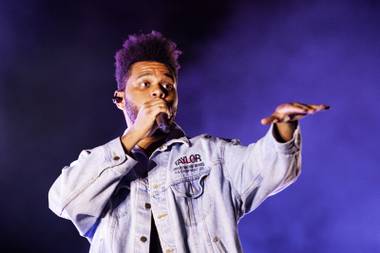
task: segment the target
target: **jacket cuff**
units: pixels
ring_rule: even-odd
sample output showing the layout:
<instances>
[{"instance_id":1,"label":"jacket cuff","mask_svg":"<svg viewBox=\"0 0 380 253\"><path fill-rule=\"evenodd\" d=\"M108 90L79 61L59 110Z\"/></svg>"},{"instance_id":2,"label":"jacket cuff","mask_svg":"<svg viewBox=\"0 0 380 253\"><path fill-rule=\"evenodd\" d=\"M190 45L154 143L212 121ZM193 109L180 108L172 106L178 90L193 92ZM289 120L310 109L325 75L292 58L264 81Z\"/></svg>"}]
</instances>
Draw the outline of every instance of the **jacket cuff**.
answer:
<instances>
[{"instance_id":1,"label":"jacket cuff","mask_svg":"<svg viewBox=\"0 0 380 253\"><path fill-rule=\"evenodd\" d=\"M270 145L274 146L276 150L280 153L285 154L293 154L301 150L301 135L300 124L298 121L298 124L293 134L292 139L286 142L280 142L276 140L274 130L274 124L271 124L271 125L266 135L267 138L270 144Z\"/></svg>"},{"instance_id":2,"label":"jacket cuff","mask_svg":"<svg viewBox=\"0 0 380 253\"><path fill-rule=\"evenodd\" d=\"M105 151L105 158L106 162L110 164L110 167L112 167L112 170L118 173L123 174L127 174L130 170L138 161L136 160L131 156L126 153L123 147L120 137L117 137L104 145ZM124 166L120 166L118 165L123 165Z\"/></svg>"}]
</instances>

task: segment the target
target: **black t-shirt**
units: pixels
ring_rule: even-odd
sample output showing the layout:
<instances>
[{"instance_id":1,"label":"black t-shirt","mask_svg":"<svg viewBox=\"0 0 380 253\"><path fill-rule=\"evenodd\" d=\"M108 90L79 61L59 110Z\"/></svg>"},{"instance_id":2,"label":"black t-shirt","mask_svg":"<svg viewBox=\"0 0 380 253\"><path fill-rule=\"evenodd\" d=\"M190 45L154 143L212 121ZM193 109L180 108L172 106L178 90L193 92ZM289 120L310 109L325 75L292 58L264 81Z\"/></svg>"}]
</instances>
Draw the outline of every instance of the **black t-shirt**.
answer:
<instances>
[{"instance_id":1,"label":"black t-shirt","mask_svg":"<svg viewBox=\"0 0 380 253\"><path fill-rule=\"evenodd\" d=\"M137 146L131 150L134 157L140 164L140 166L136 166L135 171L140 177L146 177L148 172L148 166L149 160L144 151ZM151 213L151 224L150 243L149 252L152 253L163 253L159 238L158 232L155 223L153 215Z\"/></svg>"},{"instance_id":2,"label":"black t-shirt","mask_svg":"<svg viewBox=\"0 0 380 253\"><path fill-rule=\"evenodd\" d=\"M150 239L150 243L149 252L152 253L161 253L163 252L162 249L160 242L159 237L155 223L153 216L152 214L151 216L151 228Z\"/></svg>"}]
</instances>

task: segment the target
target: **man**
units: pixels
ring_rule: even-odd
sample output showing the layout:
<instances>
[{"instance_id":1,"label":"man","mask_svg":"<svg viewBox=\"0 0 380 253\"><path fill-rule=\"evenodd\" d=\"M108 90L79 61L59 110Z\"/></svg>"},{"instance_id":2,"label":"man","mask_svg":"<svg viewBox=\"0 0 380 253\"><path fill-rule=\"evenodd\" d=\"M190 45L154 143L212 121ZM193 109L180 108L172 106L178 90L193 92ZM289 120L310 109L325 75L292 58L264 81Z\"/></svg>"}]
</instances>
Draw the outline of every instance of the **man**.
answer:
<instances>
[{"instance_id":1,"label":"man","mask_svg":"<svg viewBox=\"0 0 380 253\"><path fill-rule=\"evenodd\" d=\"M114 103L124 114L128 127L123 135L103 145L81 152L78 159L65 167L49 191L49 207L56 214L72 221L82 236L86 237L91 243L90 252L242 252L237 230L237 223L242 216L253 210L269 196L280 191L296 180L300 173L300 133L298 120L305 116L329 108L324 105L309 105L298 103L289 103L278 106L272 115L262 120L262 124L270 125L267 134L258 141L247 146L240 145L237 140L228 140L203 134L189 139L175 121L178 103L177 86L179 65L177 61L180 53L175 44L155 31L149 34L131 35L116 55L116 77L118 88L114 95ZM162 131L157 122L166 124L163 115L167 116L168 133Z\"/></svg>"}]
</instances>

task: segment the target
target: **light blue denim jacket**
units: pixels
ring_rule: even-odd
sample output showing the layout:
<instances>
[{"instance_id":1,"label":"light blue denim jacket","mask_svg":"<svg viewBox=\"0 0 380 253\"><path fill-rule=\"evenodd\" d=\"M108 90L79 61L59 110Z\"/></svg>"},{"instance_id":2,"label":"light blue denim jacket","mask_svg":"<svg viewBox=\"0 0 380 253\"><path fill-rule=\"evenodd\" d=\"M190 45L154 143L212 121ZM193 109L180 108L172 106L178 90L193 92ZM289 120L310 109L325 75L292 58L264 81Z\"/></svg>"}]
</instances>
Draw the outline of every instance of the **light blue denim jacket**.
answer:
<instances>
[{"instance_id":1,"label":"light blue denim jacket","mask_svg":"<svg viewBox=\"0 0 380 253\"><path fill-rule=\"evenodd\" d=\"M177 124L173 124L173 129L165 144L155 150L145 165L135 159L135 156L126 154L122 146L120 138L116 138L101 146L81 152L78 159L62 169L61 174L49 190L49 208L57 215L72 221L81 234L91 242L90 253L144 253L149 251L149 238L151 226L151 213L155 220L163 252L242 252L237 224L242 217L256 208L268 197L282 190L296 180L300 174L301 166L301 142L299 125L292 138L288 143L279 143L273 137L273 124L263 138L247 146L241 145L237 139L228 140L203 134L190 139L185 136L183 131ZM143 175L147 167L149 172Z\"/></svg>"}]
</instances>

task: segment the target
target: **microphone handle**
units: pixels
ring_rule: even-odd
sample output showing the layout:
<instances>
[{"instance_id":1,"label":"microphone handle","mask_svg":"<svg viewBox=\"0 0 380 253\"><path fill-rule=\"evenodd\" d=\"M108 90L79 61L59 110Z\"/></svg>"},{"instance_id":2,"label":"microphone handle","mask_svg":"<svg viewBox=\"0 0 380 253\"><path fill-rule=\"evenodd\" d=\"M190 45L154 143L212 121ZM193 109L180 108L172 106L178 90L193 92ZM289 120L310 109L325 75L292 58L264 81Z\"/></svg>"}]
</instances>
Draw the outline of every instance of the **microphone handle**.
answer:
<instances>
[{"instance_id":1,"label":"microphone handle","mask_svg":"<svg viewBox=\"0 0 380 253\"><path fill-rule=\"evenodd\" d=\"M168 121L168 115L165 113L162 112L158 114L156 118L156 122L158 126L158 127L161 131L165 133L169 133L170 131L170 129Z\"/></svg>"}]
</instances>

